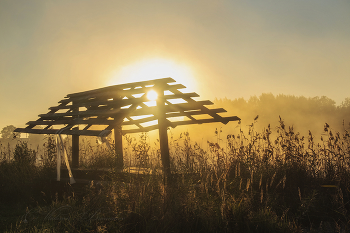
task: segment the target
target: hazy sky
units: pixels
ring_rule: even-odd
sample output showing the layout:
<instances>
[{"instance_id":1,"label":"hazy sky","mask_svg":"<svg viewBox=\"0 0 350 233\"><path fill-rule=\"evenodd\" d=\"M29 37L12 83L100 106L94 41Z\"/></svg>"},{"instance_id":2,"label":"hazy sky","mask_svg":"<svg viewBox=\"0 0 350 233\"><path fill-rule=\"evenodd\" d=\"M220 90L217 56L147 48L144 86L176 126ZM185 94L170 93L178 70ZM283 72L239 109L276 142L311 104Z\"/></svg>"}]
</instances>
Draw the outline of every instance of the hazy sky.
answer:
<instances>
[{"instance_id":1,"label":"hazy sky","mask_svg":"<svg viewBox=\"0 0 350 233\"><path fill-rule=\"evenodd\" d=\"M188 91L197 92L203 99L248 97L264 93L302 95L307 97L326 96L340 104L346 97L350 97L350 0L266 0L262 1L252 0L175 0L129 1L106 0L0 0L0 128L11 124L22 128L28 120L37 120L37 115L48 112L48 107L53 106L67 94L130 81L160 78L171 76L188 86Z\"/></svg>"}]
</instances>

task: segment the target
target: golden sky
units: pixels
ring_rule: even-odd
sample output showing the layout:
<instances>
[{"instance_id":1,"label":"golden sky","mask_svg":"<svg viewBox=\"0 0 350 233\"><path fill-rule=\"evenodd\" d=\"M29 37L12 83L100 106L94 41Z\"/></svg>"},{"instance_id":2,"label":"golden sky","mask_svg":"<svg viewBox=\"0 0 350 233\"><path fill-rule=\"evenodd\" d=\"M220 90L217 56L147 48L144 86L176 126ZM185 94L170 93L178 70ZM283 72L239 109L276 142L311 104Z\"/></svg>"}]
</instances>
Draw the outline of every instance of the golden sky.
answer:
<instances>
[{"instance_id":1,"label":"golden sky","mask_svg":"<svg viewBox=\"0 0 350 233\"><path fill-rule=\"evenodd\" d=\"M271 0L262 1L250 0L245 1L231 0L152 0L148 1L86 0L0 0L0 128L12 124L18 127L23 127L27 121L38 119L37 115L48 112L48 107L56 105L66 94L98 88L114 84L121 84L130 81L171 77L188 86L188 92L197 92L203 99L248 97L264 93L302 95L307 97L326 96L339 103L350 95L350 0L295 0L291 1Z\"/></svg>"}]
</instances>

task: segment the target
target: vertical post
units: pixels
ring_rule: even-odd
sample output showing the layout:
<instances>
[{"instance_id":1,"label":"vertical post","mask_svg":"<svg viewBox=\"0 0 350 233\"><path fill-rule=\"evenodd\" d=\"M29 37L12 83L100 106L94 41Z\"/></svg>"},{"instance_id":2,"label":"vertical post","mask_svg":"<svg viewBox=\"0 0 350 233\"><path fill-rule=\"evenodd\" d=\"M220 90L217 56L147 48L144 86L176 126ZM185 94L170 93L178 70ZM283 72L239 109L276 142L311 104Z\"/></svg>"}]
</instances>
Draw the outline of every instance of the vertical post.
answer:
<instances>
[{"instance_id":1,"label":"vertical post","mask_svg":"<svg viewBox=\"0 0 350 233\"><path fill-rule=\"evenodd\" d=\"M123 169L124 164L123 163L123 152L122 135L122 128L121 123L114 128L115 145L116 161L116 168L119 169Z\"/></svg>"},{"instance_id":2,"label":"vertical post","mask_svg":"<svg viewBox=\"0 0 350 233\"><path fill-rule=\"evenodd\" d=\"M72 168L78 168L79 166L79 135L72 135Z\"/></svg>"},{"instance_id":3,"label":"vertical post","mask_svg":"<svg viewBox=\"0 0 350 233\"><path fill-rule=\"evenodd\" d=\"M79 135L72 135L72 168L78 168L79 166ZM79 107L73 109L73 112L77 112L79 111ZM79 130L79 126L78 126L73 129L73 130L75 129ZM74 101L72 104L74 105ZM78 117L79 119L79 116Z\"/></svg>"},{"instance_id":4,"label":"vertical post","mask_svg":"<svg viewBox=\"0 0 350 233\"><path fill-rule=\"evenodd\" d=\"M171 178L170 161L167 130L168 125L167 124L167 120L165 114L166 114L165 110L164 91L164 90L160 88L157 90L158 94L157 103L158 113L158 117L159 137L160 147L161 153L161 157L164 175L168 180Z\"/></svg>"}]
</instances>

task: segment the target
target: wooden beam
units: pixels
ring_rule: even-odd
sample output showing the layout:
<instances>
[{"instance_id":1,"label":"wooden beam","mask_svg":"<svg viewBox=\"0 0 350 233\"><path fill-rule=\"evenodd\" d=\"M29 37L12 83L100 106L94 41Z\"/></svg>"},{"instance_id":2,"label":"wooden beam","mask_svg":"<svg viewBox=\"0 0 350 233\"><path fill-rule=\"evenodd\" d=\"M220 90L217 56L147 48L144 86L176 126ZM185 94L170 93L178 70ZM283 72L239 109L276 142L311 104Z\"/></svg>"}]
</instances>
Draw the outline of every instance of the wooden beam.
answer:
<instances>
[{"instance_id":1,"label":"wooden beam","mask_svg":"<svg viewBox=\"0 0 350 233\"><path fill-rule=\"evenodd\" d=\"M167 123L165 106L164 97L164 90L160 88L156 90L158 94L157 104L158 110L157 114L158 120L159 138L161 154L162 165L163 167L163 172L165 177L168 181L169 182L171 178L170 162L170 158L168 140L167 130L168 126Z\"/></svg>"},{"instance_id":2,"label":"wooden beam","mask_svg":"<svg viewBox=\"0 0 350 233\"><path fill-rule=\"evenodd\" d=\"M30 125L55 125L72 124L70 123L76 124L80 124L80 125L84 124L91 125L108 125L113 124L115 120L110 120L103 118L76 119L66 118L67 119L62 118L61 120L44 120L30 121L25 124ZM203 115L208 114L206 111L204 112L201 110L192 110L194 111L189 111L177 112L167 113L166 116L167 118L176 117L199 115ZM154 116L150 116L148 117L147 117L135 120L125 121L121 124L126 125L130 125L144 123L158 119ZM213 113L219 113L226 112L226 110L222 108L218 108L216 109L211 109L209 110ZM153 110L155 109L154 107Z\"/></svg>"},{"instance_id":3,"label":"wooden beam","mask_svg":"<svg viewBox=\"0 0 350 233\"><path fill-rule=\"evenodd\" d=\"M236 116L232 116L234 117L223 117L223 119L218 120L212 119L214 118L206 119L201 119L194 121L190 120L186 121L177 121L168 123L167 125L172 127L173 128L180 125L200 124L207 123L213 123L218 122L226 124L227 123L231 121L236 121L240 120L240 118ZM144 129L135 129L123 130L123 134L135 133L148 132L153 130L158 129L158 125L151 125L153 126L149 126L142 128Z\"/></svg>"},{"instance_id":4,"label":"wooden beam","mask_svg":"<svg viewBox=\"0 0 350 233\"><path fill-rule=\"evenodd\" d=\"M79 166L79 135L72 135L72 168L78 168ZM79 108L75 108L74 107L73 112L79 112ZM76 127L71 130L79 130L79 126ZM73 103L74 105L74 102ZM79 119L79 116L78 117Z\"/></svg>"},{"instance_id":5,"label":"wooden beam","mask_svg":"<svg viewBox=\"0 0 350 233\"><path fill-rule=\"evenodd\" d=\"M201 106L200 110L201 109L204 113L205 112L214 118L220 118L221 116L215 113L209 111L211 110L205 107L206 106ZM198 102L196 101L191 98L186 98L185 100L189 103L193 103ZM178 90L173 90L173 93L176 94L181 94L182 92Z\"/></svg>"},{"instance_id":6,"label":"wooden beam","mask_svg":"<svg viewBox=\"0 0 350 233\"><path fill-rule=\"evenodd\" d=\"M107 100L89 100L85 98L81 101L80 101L73 105L62 105L54 106L49 108L50 110L54 110L71 109L77 107L89 107L93 106L106 105L109 107L121 107L136 103L137 102L147 102L149 101L146 97L141 100L140 98L124 99L119 99ZM169 100L170 99L180 99L193 97L197 97L200 96L196 93L181 93L183 94L179 94L165 95L164 98ZM148 89L150 90L153 88L146 88L141 90L137 89L138 94L145 93L148 91L144 89ZM128 93L128 95L131 95L136 93Z\"/></svg>"},{"instance_id":7,"label":"wooden beam","mask_svg":"<svg viewBox=\"0 0 350 233\"><path fill-rule=\"evenodd\" d=\"M79 166L79 135L72 135L72 168L78 168Z\"/></svg>"},{"instance_id":8,"label":"wooden beam","mask_svg":"<svg viewBox=\"0 0 350 233\"><path fill-rule=\"evenodd\" d=\"M120 85L105 88L88 91L85 93L68 94L66 97L73 101L78 103L82 101L91 100L97 100L101 98L104 99L109 99L115 97L117 94L117 96L122 98L127 95L133 94L141 94L153 89L155 88L151 87L136 88L136 90L135 87L140 86L149 86L146 84L141 84L139 85L130 86L126 88L123 88L119 86ZM169 85L165 85L165 83L161 85L167 90L172 91L179 89L187 88L185 86L181 84Z\"/></svg>"},{"instance_id":9,"label":"wooden beam","mask_svg":"<svg viewBox=\"0 0 350 233\"><path fill-rule=\"evenodd\" d=\"M62 131L62 134L71 135L94 136L99 136L100 134L103 130L67 130L69 129ZM25 133L42 134L55 134L61 129L46 129L48 130L40 129L22 128L18 128L14 131L17 132Z\"/></svg>"},{"instance_id":10,"label":"wooden beam","mask_svg":"<svg viewBox=\"0 0 350 233\"><path fill-rule=\"evenodd\" d=\"M116 125L114 129L115 145L116 164L116 168L119 169L123 169L124 165L123 160L123 152L122 133L122 129L121 125Z\"/></svg>"},{"instance_id":11,"label":"wooden beam","mask_svg":"<svg viewBox=\"0 0 350 233\"><path fill-rule=\"evenodd\" d=\"M68 98L72 97L83 96L89 96L93 95L97 93L102 93L108 91L112 91L129 88L133 88L139 86L144 86L153 85L161 83L171 83L176 82L175 80L169 77L167 78L157 79L131 83L116 85L101 88L87 91L69 94L67 96Z\"/></svg>"},{"instance_id":12,"label":"wooden beam","mask_svg":"<svg viewBox=\"0 0 350 233\"><path fill-rule=\"evenodd\" d=\"M142 129L135 129L123 130L122 133L123 135L131 133L135 133L148 132L153 130L158 129L158 125L153 125L151 126L145 127Z\"/></svg>"},{"instance_id":13,"label":"wooden beam","mask_svg":"<svg viewBox=\"0 0 350 233\"><path fill-rule=\"evenodd\" d=\"M58 120L57 118L61 117L72 116L90 117L93 116L104 116L108 117L125 112L128 109L115 109L111 110L107 109L102 109L101 107L101 110L91 110L76 112L58 113L54 113L40 114L39 117L50 120L50 119L54 120Z\"/></svg>"},{"instance_id":14,"label":"wooden beam","mask_svg":"<svg viewBox=\"0 0 350 233\"><path fill-rule=\"evenodd\" d=\"M195 110L191 111L188 111L171 113L167 113L166 116L168 120L168 118L177 117L187 117L189 114L190 116L197 115L205 115L208 113L201 111L203 110ZM157 117L153 115L153 116L146 117L144 118L126 121L123 122L123 125L130 125L144 123L152 121L157 120ZM219 113L226 112L226 110L222 108L219 108L215 109L210 109L211 111L215 113Z\"/></svg>"},{"instance_id":15,"label":"wooden beam","mask_svg":"<svg viewBox=\"0 0 350 233\"><path fill-rule=\"evenodd\" d=\"M196 101L198 102L190 103L184 103L168 105L164 105L164 112L168 114L170 113L187 111L198 110L204 105L209 105L214 104L210 101ZM151 107L147 107L139 109L136 109L130 116L152 115L154 115L154 113L158 111L158 106L153 106ZM204 111L203 110L204 114L208 114ZM160 100L160 98L157 99Z\"/></svg>"},{"instance_id":16,"label":"wooden beam","mask_svg":"<svg viewBox=\"0 0 350 233\"><path fill-rule=\"evenodd\" d=\"M98 136L103 130L88 130L92 125L107 125L105 129L110 131L122 125L134 125L139 127L139 129L123 130L123 134L128 133L145 132L159 128L175 127L178 125L197 124L215 122L221 122L225 124L231 121L239 120L239 117L222 117L216 113L225 112L227 111L221 108L217 109L210 109L204 106L214 104L210 101L197 101L192 99L192 97L198 97L198 93L182 93L179 89L186 87L180 84L170 85L174 80L170 78L160 79L112 86L79 93L68 94L66 98L60 101L58 106L51 107L48 113L39 115L39 119L35 121L29 121L26 128L18 128L15 132L21 132L41 134L55 134L59 129L52 129L54 126L62 128L62 125L69 125L73 126L86 125L86 128L76 130L66 129L63 133L69 135L75 135ZM149 107L144 103L149 101L146 97L146 93L151 89L156 90L160 94L156 106ZM171 122L168 118L182 116L189 118L191 120L182 120ZM198 120L192 116L201 114L208 115L213 118ZM172 104L169 99L184 99L188 103ZM159 118L158 125L144 126L140 124L150 122ZM37 125L42 125L47 126L43 129L32 129ZM140 116L146 116L151 115L134 121L131 117ZM172 94L164 95L165 90L172 92ZM135 94L144 94L140 97L134 97ZM86 110L79 111L80 107L85 107ZM56 112L64 109L68 110L65 112ZM130 121L122 121L127 117ZM142 108L137 109L138 105ZM128 108L121 108L128 106Z\"/></svg>"},{"instance_id":17,"label":"wooden beam","mask_svg":"<svg viewBox=\"0 0 350 233\"><path fill-rule=\"evenodd\" d=\"M64 113L52 113L42 114L38 115L43 119L51 120L59 120L58 117L65 117L70 116L74 117L79 116L84 117L99 116L103 116L110 117L119 114L123 114L127 112L128 108L122 109L115 109L111 110L107 107L102 107L97 110L75 111L68 112ZM174 112L194 110L202 109L205 112L209 112L206 114L210 114L210 110L202 106L205 105L212 105L213 103L208 100L204 101L196 101L189 103L185 103L168 105L164 106L166 112ZM129 116L147 115L151 115L157 108L156 106L150 107L144 106L143 108L134 110ZM135 101L135 105L144 105L143 101Z\"/></svg>"},{"instance_id":18,"label":"wooden beam","mask_svg":"<svg viewBox=\"0 0 350 233\"><path fill-rule=\"evenodd\" d=\"M185 111L181 111L179 112L183 114L183 116L185 116L194 121L196 121L196 119L192 116L190 111L186 112ZM173 104L166 100L165 103L168 105L173 105Z\"/></svg>"},{"instance_id":19,"label":"wooden beam","mask_svg":"<svg viewBox=\"0 0 350 233\"><path fill-rule=\"evenodd\" d=\"M210 118L212 119L199 119L195 121L190 120L186 121L180 121L172 122L173 124L177 126L180 125L199 124L208 123L220 122L226 124L231 121L236 121L240 120L240 118L236 116L231 116L233 117L223 117L220 119Z\"/></svg>"},{"instance_id":20,"label":"wooden beam","mask_svg":"<svg viewBox=\"0 0 350 233\"><path fill-rule=\"evenodd\" d=\"M184 121L177 121L169 123L168 126L174 127L180 125L196 124L209 123L220 122L225 124L231 121L237 121L241 119L235 115L231 117L223 117L219 119L209 118L211 119L199 119L195 121L190 120ZM21 128L17 128L15 132L20 132L40 134L55 134L59 129L51 129L46 130L40 129ZM103 131L93 130L87 130L71 131L67 130L62 133L69 135L73 135L78 134L88 136L97 136ZM146 132L158 129L158 125L153 125L151 126L146 126L141 129L123 130L123 134L133 133ZM145 123L149 121L158 119L154 116L153 116L142 119L134 120L130 121L126 121L121 124L125 125L132 125L138 123ZM179 117L184 116L183 113L172 113L170 114L166 114L166 118L175 117ZM193 112L192 115L204 114L200 110L199 111ZM214 109L214 112L226 112L221 109ZM42 125L45 123L41 124Z\"/></svg>"},{"instance_id":21,"label":"wooden beam","mask_svg":"<svg viewBox=\"0 0 350 233\"><path fill-rule=\"evenodd\" d=\"M25 124L29 125L33 124L38 125L56 125L73 124L77 124L75 125L82 124L103 125L106 125L113 124L114 120L103 119L95 118L91 118L87 119L70 119L54 120L36 121L30 121Z\"/></svg>"}]
</instances>

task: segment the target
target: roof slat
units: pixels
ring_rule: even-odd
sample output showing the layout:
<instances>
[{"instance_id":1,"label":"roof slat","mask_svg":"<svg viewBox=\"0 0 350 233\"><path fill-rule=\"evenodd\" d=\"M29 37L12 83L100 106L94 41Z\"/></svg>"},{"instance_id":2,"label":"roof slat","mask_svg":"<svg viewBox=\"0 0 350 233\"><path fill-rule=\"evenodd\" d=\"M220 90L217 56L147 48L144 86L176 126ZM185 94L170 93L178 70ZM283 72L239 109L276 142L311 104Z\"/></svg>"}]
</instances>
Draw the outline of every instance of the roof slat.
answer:
<instances>
[{"instance_id":1,"label":"roof slat","mask_svg":"<svg viewBox=\"0 0 350 233\"><path fill-rule=\"evenodd\" d=\"M89 96L98 95L101 93L120 91L124 89L130 88L134 88L140 86L144 86L167 83L171 83L176 82L174 79L170 78L165 78L161 79L150 80L146 81L138 82L123 84L110 86L92 90L88 91L81 92L69 94L66 96L69 98L73 98L83 96Z\"/></svg>"},{"instance_id":2,"label":"roof slat","mask_svg":"<svg viewBox=\"0 0 350 233\"><path fill-rule=\"evenodd\" d=\"M140 132L146 132L158 128L158 125L145 126L140 124L146 124L158 119L159 106L147 106L145 103L150 101L146 97L146 93L151 89L162 92L169 91L173 94L164 95L163 99L166 104L161 108L165 111L166 125L173 127L181 125L215 122L221 122L225 124L230 121L241 120L237 117L221 117L218 113L227 112L222 108L210 109L205 106L214 104L210 100L198 101L191 98L200 96L196 93L183 93L178 90L186 87L181 84L168 84L176 81L171 78L159 79L111 86L103 88L88 91L69 94L56 106L50 107L48 113L39 115L39 119L35 121L29 121L26 128L17 128L15 132L21 132L41 134L55 134L60 128L67 127L62 133L72 135L79 135L98 136L103 130L90 130L91 126L97 125L104 126L104 130L110 131L118 125L134 125L138 129L127 130L123 130L123 133ZM184 103L170 103L170 99L182 99ZM173 117L186 117L187 119L180 119L168 120ZM203 115L202 119L197 119L193 117L196 115ZM80 125L83 130L70 128ZM44 129L36 129L35 126L44 126ZM55 127L59 129L52 129Z\"/></svg>"}]
</instances>

